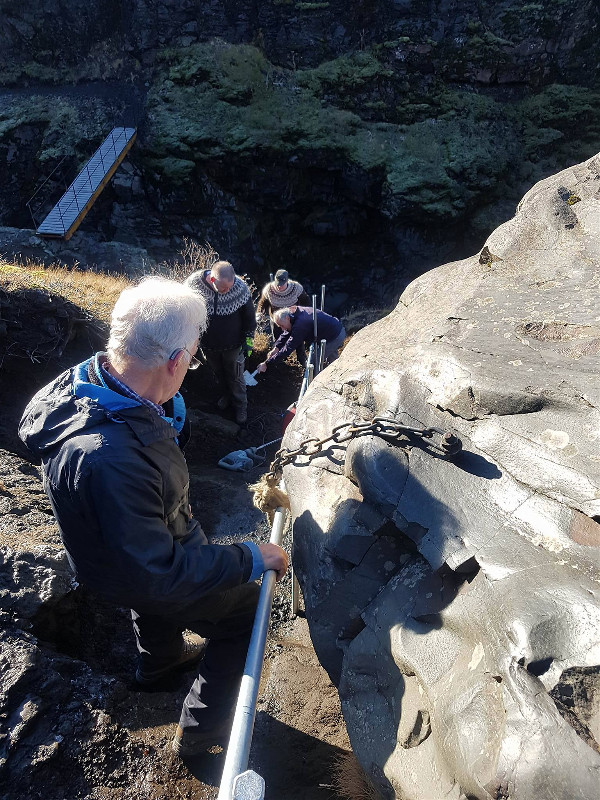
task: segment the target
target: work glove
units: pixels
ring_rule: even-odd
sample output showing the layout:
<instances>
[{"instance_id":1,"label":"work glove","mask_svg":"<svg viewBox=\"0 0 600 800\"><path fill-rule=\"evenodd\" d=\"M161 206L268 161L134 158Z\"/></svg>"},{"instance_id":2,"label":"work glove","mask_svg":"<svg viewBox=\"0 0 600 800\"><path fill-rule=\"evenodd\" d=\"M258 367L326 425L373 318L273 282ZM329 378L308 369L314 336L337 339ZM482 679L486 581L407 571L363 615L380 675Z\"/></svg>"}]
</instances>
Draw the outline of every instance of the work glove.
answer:
<instances>
[{"instance_id":1,"label":"work glove","mask_svg":"<svg viewBox=\"0 0 600 800\"><path fill-rule=\"evenodd\" d=\"M245 341L246 342L242 345L242 349L245 357L248 358L252 354L253 350L253 338L250 336L246 336Z\"/></svg>"}]
</instances>

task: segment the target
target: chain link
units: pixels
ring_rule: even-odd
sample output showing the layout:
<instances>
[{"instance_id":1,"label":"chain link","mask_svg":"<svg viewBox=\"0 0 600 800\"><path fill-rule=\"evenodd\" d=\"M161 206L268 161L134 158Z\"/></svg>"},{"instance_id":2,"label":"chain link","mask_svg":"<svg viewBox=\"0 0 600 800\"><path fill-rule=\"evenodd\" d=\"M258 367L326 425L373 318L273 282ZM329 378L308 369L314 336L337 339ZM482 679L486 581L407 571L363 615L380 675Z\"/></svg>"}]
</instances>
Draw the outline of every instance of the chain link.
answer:
<instances>
[{"instance_id":1,"label":"chain link","mask_svg":"<svg viewBox=\"0 0 600 800\"><path fill-rule=\"evenodd\" d=\"M463 448L460 439L450 432L437 428L416 428L403 425L392 418L378 416L367 422L358 421L338 424L334 427L329 435L321 439L313 437L305 439L296 449L291 450L284 448L280 448L275 455L270 467L267 477L277 478L281 473L284 466L295 463L297 459L303 457L309 460L319 455L331 444L340 445L364 435L372 435L379 436L393 443L400 444L401 440L405 440L404 445L410 445L410 436L431 440L437 433L440 437L439 445L430 445L444 456L451 456L456 454Z\"/></svg>"}]
</instances>

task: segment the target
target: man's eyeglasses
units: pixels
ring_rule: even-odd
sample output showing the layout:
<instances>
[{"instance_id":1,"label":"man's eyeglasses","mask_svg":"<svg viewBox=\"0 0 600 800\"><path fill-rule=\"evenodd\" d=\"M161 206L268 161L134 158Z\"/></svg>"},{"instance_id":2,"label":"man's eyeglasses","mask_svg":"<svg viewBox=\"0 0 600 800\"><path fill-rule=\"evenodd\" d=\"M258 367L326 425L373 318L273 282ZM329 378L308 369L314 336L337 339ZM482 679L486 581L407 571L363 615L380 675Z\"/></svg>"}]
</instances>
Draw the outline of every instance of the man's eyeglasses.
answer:
<instances>
[{"instance_id":1,"label":"man's eyeglasses","mask_svg":"<svg viewBox=\"0 0 600 800\"><path fill-rule=\"evenodd\" d=\"M194 370L198 369L202 362L197 358L186 348L178 348L170 355L169 360L174 360L180 352L184 351L188 353L189 357L188 370Z\"/></svg>"}]
</instances>

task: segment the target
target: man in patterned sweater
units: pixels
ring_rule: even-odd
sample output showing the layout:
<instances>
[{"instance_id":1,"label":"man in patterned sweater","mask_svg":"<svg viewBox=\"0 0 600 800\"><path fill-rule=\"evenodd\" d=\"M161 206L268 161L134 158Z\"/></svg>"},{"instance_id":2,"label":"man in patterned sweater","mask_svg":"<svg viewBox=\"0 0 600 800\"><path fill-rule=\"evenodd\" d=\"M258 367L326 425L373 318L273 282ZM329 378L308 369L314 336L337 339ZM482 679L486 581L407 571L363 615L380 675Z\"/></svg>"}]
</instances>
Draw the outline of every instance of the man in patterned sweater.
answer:
<instances>
[{"instance_id":1,"label":"man in patterned sweater","mask_svg":"<svg viewBox=\"0 0 600 800\"><path fill-rule=\"evenodd\" d=\"M218 261L208 270L196 271L187 278L186 284L199 293L205 299L208 316L208 327L200 342L209 364L225 392L218 402L219 408L223 409L232 403L237 424L244 424L247 420L247 398L244 377L245 359L252 352L253 340L256 323L254 308L248 286L235 272L232 265L225 261Z\"/></svg>"}]
</instances>

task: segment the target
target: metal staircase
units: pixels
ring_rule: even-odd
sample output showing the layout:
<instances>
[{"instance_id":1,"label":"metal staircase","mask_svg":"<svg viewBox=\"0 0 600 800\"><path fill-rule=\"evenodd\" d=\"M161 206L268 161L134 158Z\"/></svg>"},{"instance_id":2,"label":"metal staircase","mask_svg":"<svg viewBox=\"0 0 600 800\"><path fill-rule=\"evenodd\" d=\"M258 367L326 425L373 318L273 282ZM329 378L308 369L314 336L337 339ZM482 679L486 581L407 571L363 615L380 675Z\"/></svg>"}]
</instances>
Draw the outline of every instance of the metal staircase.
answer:
<instances>
[{"instance_id":1,"label":"metal staircase","mask_svg":"<svg viewBox=\"0 0 600 800\"><path fill-rule=\"evenodd\" d=\"M89 160L58 202L35 231L40 237L69 239L73 234L134 143L137 129L129 127L115 127Z\"/></svg>"}]
</instances>

